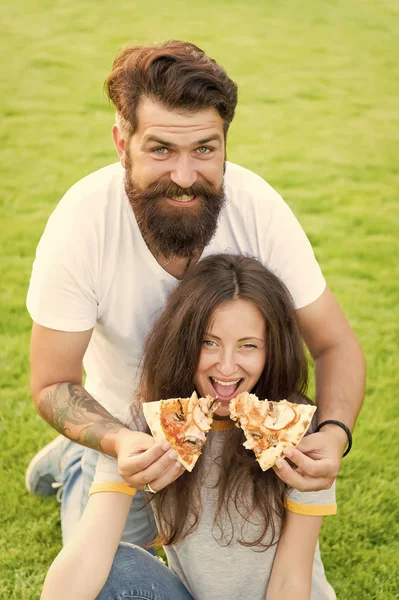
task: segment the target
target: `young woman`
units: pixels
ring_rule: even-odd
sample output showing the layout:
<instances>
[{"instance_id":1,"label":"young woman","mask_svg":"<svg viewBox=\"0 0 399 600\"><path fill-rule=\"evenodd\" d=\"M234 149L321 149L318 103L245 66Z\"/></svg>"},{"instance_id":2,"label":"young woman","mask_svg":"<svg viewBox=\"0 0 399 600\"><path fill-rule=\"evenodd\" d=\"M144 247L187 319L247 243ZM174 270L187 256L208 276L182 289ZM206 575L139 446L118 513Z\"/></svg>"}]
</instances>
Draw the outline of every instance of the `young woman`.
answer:
<instances>
[{"instance_id":1,"label":"young woman","mask_svg":"<svg viewBox=\"0 0 399 600\"><path fill-rule=\"evenodd\" d=\"M261 399L306 402L307 363L292 301L284 285L258 261L244 256L218 255L205 258L188 274L173 292L149 335L144 352L140 396L146 401L190 396L194 388L201 395L217 396L220 403L202 455L191 473L186 471L166 488L157 480L148 482L156 493L148 495L157 520L159 534L158 543L164 545L169 568L148 552L136 547L118 544L134 492L118 474L115 459L105 456L100 459L90 499L75 536L64 548L51 567L45 582L42 599L116 600L122 598L169 600L241 600L246 597L255 600L331 600L336 596L326 580L318 549L317 540L323 516L335 512L335 489L308 493L288 490L272 469L262 472L252 453L243 447L244 434L229 418L229 401L240 392L251 391ZM142 421L142 415L136 415L136 423Z\"/></svg>"}]
</instances>

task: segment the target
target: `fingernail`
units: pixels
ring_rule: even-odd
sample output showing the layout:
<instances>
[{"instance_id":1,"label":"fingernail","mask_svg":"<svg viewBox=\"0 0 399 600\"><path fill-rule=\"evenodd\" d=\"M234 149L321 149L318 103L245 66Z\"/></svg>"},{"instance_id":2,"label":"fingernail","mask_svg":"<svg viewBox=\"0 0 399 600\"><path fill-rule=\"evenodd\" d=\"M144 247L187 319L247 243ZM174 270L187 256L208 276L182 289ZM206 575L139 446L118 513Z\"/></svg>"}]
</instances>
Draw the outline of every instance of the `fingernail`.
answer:
<instances>
[{"instance_id":1,"label":"fingernail","mask_svg":"<svg viewBox=\"0 0 399 600\"><path fill-rule=\"evenodd\" d=\"M292 455L292 450L290 449L285 449L284 451L284 455L288 457L291 457Z\"/></svg>"},{"instance_id":2,"label":"fingernail","mask_svg":"<svg viewBox=\"0 0 399 600\"><path fill-rule=\"evenodd\" d=\"M177 452L174 450L173 450L169 452L168 457L172 459L175 459L177 456Z\"/></svg>"},{"instance_id":3,"label":"fingernail","mask_svg":"<svg viewBox=\"0 0 399 600\"><path fill-rule=\"evenodd\" d=\"M279 470L280 469L282 468L284 464L284 460L280 459L276 462L276 465Z\"/></svg>"},{"instance_id":4,"label":"fingernail","mask_svg":"<svg viewBox=\"0 0 399 600\"><path fill-rule=\"evenodd\" d=\"M165 442L162 446L162 450L166 451L165 452L171 448L169 447L171 447L169 442Z\"/></svg>"}]
</instances>

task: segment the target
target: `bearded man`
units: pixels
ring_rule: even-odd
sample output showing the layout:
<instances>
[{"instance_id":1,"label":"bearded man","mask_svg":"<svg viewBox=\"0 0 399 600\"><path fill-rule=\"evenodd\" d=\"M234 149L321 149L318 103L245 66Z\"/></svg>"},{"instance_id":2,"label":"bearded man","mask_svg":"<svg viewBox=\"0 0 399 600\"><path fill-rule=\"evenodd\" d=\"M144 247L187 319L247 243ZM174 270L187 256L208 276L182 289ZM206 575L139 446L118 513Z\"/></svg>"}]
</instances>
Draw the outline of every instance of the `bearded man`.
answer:
<instances>
[{"instance_id":1,"label":"bearded man","mask_svg":"<svg viewBox=\"0 0 399 600\"><path fill-rule=\"evenodd\" d=\"M169 291L199 259L210 254L225 252L248 254L257 258L282 279L294 299L304 339L315 361L319 432L308 436L290 456L296 470L283 460L276 471L285 482L302 491L330 488L339 471L340 463L363 398L365 373L362 351L339 306L326 284L305 234L285 202L264 180L246 169L225 161L227 133L237 104L237 87L220 65L191 43L173 41L158 45L129 47L119 52L105 86L117 112L112 137L121 162L101 169L78 182L68 191L51 216L37 250L27 302L33 322L31 349L31 385L37 411L62 435L33 459L26 477L28 490L44 495L52 494L60 478L64 489L62 518L64 542L69 536L84 507L93 480L98 451L117 457L120 473L133 489L158 491L180 476L182 469L169 445L151 442L143 432L135 390L144 340ZM123 539L143 546L153 535L153 519L142 507L144 494L136 493ZM82 386L82 363L88 377Z\"/></svg>"}]
</instances>

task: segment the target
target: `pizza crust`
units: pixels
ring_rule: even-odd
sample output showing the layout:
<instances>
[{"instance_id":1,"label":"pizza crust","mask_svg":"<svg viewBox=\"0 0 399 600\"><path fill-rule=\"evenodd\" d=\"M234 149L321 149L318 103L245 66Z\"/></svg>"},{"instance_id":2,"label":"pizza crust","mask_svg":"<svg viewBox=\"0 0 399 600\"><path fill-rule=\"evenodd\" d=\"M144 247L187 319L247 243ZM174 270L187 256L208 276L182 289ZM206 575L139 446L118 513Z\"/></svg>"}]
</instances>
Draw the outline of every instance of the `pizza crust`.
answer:
<instances>
[{"instance_id":1,"label":"pizza crust","mask_svg":"<svg viewBox=\"0 0 399 600\"><path fill-rule=\"evenodd\" d=\"M143 403L143 410L147 423L154 438L158 443L166 439L166 437L161 427L160 414L161 400L156 402Z\"/></svg>"}]
</instances>

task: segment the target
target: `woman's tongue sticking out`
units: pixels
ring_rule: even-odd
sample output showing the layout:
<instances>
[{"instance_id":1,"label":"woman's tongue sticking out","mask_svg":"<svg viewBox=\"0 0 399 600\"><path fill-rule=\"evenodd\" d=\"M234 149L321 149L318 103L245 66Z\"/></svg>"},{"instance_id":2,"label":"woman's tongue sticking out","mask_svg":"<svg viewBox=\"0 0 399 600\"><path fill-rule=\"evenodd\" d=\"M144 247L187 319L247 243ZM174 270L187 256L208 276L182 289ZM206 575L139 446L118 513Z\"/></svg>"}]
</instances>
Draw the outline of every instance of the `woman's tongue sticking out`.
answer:
<instances>
[{"instance_id":1,"label":"woman's tongue sticking out","mask_svg":"<svg viewBox=\"0 0 399 600\"><path fill-rule=\"evenodd\" d=\"M211 377L211 382L213 389L214 387L215 392L219 399L224 399L229 400L233 398L235 394L240 383L241 379L235 380L228 382L221 381Z\"/></svg>"}]
</instances>

